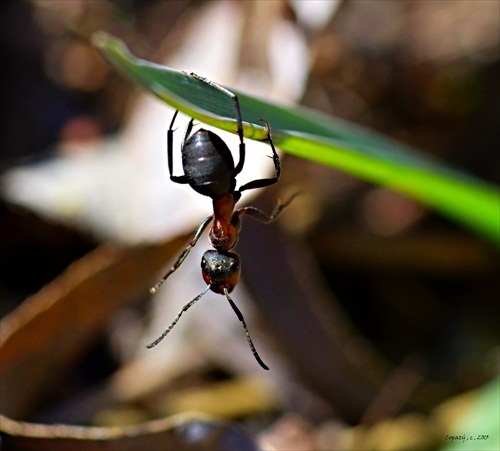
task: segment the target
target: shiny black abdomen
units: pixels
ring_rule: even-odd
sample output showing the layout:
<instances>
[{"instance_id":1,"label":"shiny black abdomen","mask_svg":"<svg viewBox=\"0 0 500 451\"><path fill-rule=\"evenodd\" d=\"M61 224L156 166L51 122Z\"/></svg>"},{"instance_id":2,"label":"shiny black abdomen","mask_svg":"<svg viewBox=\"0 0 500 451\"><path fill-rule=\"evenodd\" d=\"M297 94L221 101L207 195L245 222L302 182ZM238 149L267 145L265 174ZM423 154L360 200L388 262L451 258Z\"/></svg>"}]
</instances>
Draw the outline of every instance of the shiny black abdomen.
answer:
<instances>
[{"instance_id":1,"label":"shiny black abdomen","mask_svg":"<svg viewBox=\"0 0 500 451\"><path fill-rule=\"evenodd\" d=\"M235 190L234 163L230 150L221 138L211 131L200 129L188 138L182 149L182 160L183 168L189 184L196 192L216 199Z\"/></svg>"}]
</instances>

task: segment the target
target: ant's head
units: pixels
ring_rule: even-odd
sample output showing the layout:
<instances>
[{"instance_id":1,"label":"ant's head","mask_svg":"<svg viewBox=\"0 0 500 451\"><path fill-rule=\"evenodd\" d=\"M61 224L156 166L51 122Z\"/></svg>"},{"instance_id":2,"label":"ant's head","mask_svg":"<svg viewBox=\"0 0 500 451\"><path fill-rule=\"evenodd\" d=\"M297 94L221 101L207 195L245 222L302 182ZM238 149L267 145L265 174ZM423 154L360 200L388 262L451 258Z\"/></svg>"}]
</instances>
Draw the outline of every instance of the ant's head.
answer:
<instances>
[{"instance_id":1,"label":"ant's head","mask_svg":"<svg viewBox=\"0 0 500 451\"><path fill-rule=\"evenodd\" d=\"M205 282L209 285L211 290L219 294L224 294L224 288L228 293L232 291L239 281L241 269L240 259L238 254L230 252L221 253L215 250L209 250L204 253L201 261L202 273Z\"/></svg>"}]
</instances>

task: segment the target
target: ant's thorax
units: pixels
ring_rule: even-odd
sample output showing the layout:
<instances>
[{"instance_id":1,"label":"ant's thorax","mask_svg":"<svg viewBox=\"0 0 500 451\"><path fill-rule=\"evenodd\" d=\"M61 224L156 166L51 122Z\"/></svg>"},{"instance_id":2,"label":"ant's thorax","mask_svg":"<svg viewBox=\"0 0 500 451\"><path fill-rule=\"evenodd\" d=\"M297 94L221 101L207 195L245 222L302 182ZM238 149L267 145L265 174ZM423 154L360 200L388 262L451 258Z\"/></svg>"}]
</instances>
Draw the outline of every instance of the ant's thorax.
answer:
<instances>
[{"instance_id":1,"label":"ant's thorax","mask_svg":"<svg viewBox=\"0 0 500 451\"><path fill-rule=\"evenodd\" d=\"M220 252L227 252L233 248L237 242L239 231L241 227L241 222L238 214L234 213L235 203L236 203L233 194L227 194L217 199L213 199L213 223L209 233L209 237L212 244L215 249Z\"/></svg>"}]
</instances>

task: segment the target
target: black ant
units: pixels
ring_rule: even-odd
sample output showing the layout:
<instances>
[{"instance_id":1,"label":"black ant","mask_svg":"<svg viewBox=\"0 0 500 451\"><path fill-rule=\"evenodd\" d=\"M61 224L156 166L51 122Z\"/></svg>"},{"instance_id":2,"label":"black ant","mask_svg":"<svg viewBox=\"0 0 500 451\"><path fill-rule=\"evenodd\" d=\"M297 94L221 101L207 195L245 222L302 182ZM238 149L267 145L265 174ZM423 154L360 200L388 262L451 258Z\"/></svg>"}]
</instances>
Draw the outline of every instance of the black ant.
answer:
<instances>
[{"instance_id":1,"label":"black ant","mask_svg":"<svg viewBox=\"0 0 500 451\"><path fill-rule=\"evenodd\" d=\"M229 295L239 282L241 266L239 255L231 251L236 245L241 224L240 216L247 215L267 224L275 220L281 212L293 199L295 195L290 197L286 202L277 204L272 213L268 215L254 207L246 207L235 210L235 205L240 198L243 191L270 186L278 182L281 174L281 164L273 143L270 124L261 118L267 129L267 140L272 150L272 157L275 169L275 177L254 180L236 189L236 176L242 171L245 160L245 147L241 112L238 98L235 94L221 86L193 73L190 75L227 95L232 99L237 122L237 131L239 138L239 162L235 166L230 150L222 139L211 131L200 129L191 135L194 118L188 124L181 150L184 175L179 176L173 175L173 127L178 111L174 113L167 136L168 167L171 180L176 183L189 185L197 192L213 199L213 214L207 217L199 226L189 244L166 275L149 291L154 294L170 275L180 267L208 225L213 221L209 234L209 238L214 249L205 251L201 262L202 274L207 286L203 291L185 305L163 334L146 347L152 348L165 338L185 312L207 293L209 289L220 294L224 294L243 326L248 344L257 361L264 370L269 369L261 359L254 346L242 314Z\"/></svg>"}]
</instances>

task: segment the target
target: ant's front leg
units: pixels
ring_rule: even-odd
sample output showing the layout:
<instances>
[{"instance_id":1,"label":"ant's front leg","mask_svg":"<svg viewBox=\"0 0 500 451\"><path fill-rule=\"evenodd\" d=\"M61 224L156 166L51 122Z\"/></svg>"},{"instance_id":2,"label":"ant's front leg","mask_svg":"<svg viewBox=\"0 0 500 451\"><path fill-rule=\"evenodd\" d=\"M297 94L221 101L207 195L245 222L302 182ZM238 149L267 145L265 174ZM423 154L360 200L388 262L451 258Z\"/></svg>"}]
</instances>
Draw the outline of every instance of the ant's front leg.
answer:
<instances>
[{"instance_id":1,"label":"ant's front leg","mask_svg":"<svg viewBox=\"0 0 500 451\"><path fill-rule=\"evenodd\" d=\"M294 193L284 202L279 201L269 216L263 212L255 207L250 206L248 207L244 207L235 211L234 215L247 215L265 224L268 224L274 221L279 216L283 209L287 207L299 193Z\"/></svg>"},{"instance_id":2,"label":"ant's front leg","mask_svg":"<svg viewBox=\"0 0 500 451\"><path fill-rule=\"evenodd\" d=\"M180 267L190 252L193 247L194 247L208 225L212 220L214 216L210 215L202 222L196 231L192 239L189 244L179 257L175 263L165 275L149 290L151 294L155 294L168 277Z\"/></svg>"}]
</instances>

